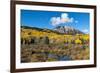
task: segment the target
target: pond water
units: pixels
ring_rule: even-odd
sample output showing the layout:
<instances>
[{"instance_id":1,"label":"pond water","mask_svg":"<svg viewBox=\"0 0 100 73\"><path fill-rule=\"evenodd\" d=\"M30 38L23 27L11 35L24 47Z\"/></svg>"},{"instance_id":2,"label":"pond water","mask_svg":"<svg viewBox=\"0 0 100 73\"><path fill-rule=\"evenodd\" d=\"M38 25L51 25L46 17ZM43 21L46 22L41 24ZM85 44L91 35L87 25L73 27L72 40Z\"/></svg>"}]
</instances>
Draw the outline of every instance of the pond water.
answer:
<instances>
[{"instance_id":1,"label":"pond water","mask_svg":"<svg viewBox=\"0 0 100 73\"><path fill-rule=\"evenodd\" d=\"M60 56L53 54L48 54L48 58L53 58L59 61L64 61L73 60L68 56L64 56L60 55Z\"/></svg>"}]
</instances>

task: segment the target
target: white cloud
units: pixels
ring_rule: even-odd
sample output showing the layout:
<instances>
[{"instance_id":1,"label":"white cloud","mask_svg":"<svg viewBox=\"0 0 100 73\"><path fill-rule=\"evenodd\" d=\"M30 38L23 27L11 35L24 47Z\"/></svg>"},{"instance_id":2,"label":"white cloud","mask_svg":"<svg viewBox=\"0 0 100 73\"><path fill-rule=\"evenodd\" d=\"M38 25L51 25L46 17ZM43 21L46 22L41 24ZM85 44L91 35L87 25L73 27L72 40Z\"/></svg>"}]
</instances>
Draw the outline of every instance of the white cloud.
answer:
<instances>
[{"instance_id":1,"label":"white cloud","mask_svg":"<svg viewBox=\"0 0 100 73\"><path fill-rule=\"evenodd\" d=\"M66 13L62 13L61 16L61 18L67 18L68 16L68 14Z\"/></svg>"},{"instance_id":2,"label":"white cloud","mask_svg":"<svg viewBox=\"0 0 100 73\"><path fill-rule=\"evenodd\" d=\"M88 33L90 31L87 29L83 29L84 34L85 33Z\"/></svg>"},{"instance_id":3,"label":"white cloud","mask_svg":"<svg viewBox=\"0 0 100 73\"><path fill-rule=\"evenodd\" d=\"M75 22L76 23L78 23L77 19Z\"/></svg>"},{"instance_id":4,"label":"white cloud","mask_svg":"<svg viewBox=\"0 0 100 73\"><path fill-rule=\"evenodd\" d=\"M59 25L61 23L60 18L61 17L52 17L51 20L51 24L54 26Z\"/></svg>"},{"instance_id":5,"label":"white cloud","mask_svg":"<svg viewBox=\"0 0 100 73\"><path fill-rule=\"evenodd\" d=\"M60 24L69 23L73 23L74 22L74 18L72 16L70 19L67 13L63 13L59 16L61 17L52 17L51 20L51 24L54 26L56 26Z\"/></svg>"}]
</instances>

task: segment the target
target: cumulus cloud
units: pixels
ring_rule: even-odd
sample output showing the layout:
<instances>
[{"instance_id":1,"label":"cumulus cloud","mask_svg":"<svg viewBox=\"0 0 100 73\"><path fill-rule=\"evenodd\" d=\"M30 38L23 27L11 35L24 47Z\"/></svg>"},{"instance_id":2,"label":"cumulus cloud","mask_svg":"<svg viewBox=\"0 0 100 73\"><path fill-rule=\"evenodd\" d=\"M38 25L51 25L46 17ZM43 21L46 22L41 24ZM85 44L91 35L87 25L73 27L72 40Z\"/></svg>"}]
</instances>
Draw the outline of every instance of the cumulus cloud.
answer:
<instances>
[{"instance_id":1,"label":"cumulus cloud","mask_svg":"<svg viewBox=\"0 0 100 73\"><path fill-rule=\"evenodd\" d=\"M60 17L52 17L51 20L51 24L54 26L61 24L61 22Z\"/></svg>"},{"instance_id":2,"label":"cumulus cloud","mask_svg":"<svg viewBox=\"0 0 100 73\"><path fill-rule=\"evenodd\" d=\"M69 23L73 23L74 22L74 18L72 16L70 19L67 13L63 13L59 16L61 17L52 17L51 20L51 24L54 26L56 26L60 24ZM78 22L77 20L76 23Z\"/></svg>"}]
</instances>

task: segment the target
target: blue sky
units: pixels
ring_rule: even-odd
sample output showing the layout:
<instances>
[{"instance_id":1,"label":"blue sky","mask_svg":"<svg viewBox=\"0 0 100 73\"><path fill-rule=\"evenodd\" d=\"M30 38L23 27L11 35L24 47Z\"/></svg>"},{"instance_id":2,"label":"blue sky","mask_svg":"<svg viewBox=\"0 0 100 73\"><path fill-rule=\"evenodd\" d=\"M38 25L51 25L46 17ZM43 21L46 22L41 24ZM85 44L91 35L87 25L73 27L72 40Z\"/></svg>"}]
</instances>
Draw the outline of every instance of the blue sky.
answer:
<instances>
[{"instance_id":1,"label":"blue sky","mask_svg":"<svg viewBox=\"0 0 100 73\"><path fill-rule=\"evenodd\" d=\"M90 25L89 27L90 24L89 19L90 21L90 17L89 13L85 13L73 12L62 12L48 11L42 11L28 10L21 10L21 26L29 26L34 27L45 28L52 29L56 27L57 26L66 26L64 25L69 26L75 28L82 31L86 33L89 33L89 29Z\"/></svg>"}]
</instances>

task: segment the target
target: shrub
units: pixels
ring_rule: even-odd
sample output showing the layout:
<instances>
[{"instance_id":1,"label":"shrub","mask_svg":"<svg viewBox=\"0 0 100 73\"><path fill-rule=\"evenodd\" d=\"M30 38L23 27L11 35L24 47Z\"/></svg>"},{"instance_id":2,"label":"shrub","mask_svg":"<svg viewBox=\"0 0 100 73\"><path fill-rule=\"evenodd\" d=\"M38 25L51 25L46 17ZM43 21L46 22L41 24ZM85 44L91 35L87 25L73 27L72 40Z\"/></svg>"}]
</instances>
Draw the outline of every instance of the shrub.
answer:
<instances>
[{"instance_id":1,"label":"shrub","mask_svg":"<svg viewBox=\"0 0 100 73\"><path fill-rule=\"evenodd\" d=\"M30 40L31 44L32 44L36 43L35 39L36 41L36 37L31 37L31 42Z\"/></svg>"},{"instance_id":2,"label":"shrub","mask_svg":"<svg viewBox=\"0 0 100 73\"><path fill-rule=\"evenodd\" d=\"M49 39L46 35L46 37L40 37L40 43L43 44L49 44Z\"/></svg>"}]
</instances>

